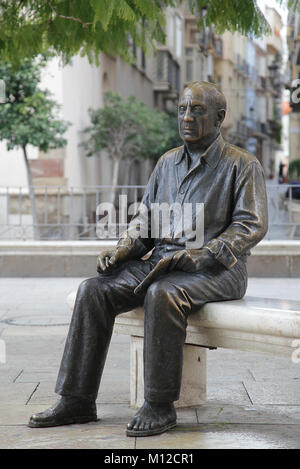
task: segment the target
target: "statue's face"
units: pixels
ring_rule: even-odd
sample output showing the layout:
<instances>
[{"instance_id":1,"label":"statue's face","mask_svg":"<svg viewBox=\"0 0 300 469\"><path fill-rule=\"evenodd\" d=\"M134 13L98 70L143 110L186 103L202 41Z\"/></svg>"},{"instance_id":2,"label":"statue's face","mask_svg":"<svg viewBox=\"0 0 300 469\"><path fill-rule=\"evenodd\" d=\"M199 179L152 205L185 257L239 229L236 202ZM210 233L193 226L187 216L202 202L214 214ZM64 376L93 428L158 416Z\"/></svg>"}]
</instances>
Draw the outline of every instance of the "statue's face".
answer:
<instances>
[{"instance_id":1,"label":"statue's face","mask_svg":"<svg viewBox=\"0 0 300 469\"><path fill-rule=\"evenodd\" d=\"M201 86L193 86L193 87L185 89L179 100L178 107L178 118L179 132L182 139L186 142L196 143L198 141L204 141L213 137L218 133L220 126L216 125L217 121L216 109L211 104L207 98L208 92Z\"/></svg>"}]
</instances>

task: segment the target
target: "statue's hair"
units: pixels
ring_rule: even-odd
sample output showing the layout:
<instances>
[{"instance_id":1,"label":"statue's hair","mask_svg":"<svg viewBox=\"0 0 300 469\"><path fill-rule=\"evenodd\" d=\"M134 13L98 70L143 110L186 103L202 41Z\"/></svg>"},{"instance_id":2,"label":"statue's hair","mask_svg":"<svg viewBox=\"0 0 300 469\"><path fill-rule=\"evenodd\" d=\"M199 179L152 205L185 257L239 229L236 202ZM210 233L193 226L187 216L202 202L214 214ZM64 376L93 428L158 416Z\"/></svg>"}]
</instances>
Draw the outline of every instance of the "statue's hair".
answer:
<instances>
[{"instance_id":1,"label":"statue's hair","mask_svg":"<svg viewBox=\"0 0 300 469\"><path fill-rule=\"evenodd\" d=\"M185 86L182 95L186 89L200 88L204 89L206 95L211 105L215 107L217 111L224 110L226 111L227 106L226 99L222 91L213 83L202 81L196 81L189 83Z\"/></svg>"}]
</instances>

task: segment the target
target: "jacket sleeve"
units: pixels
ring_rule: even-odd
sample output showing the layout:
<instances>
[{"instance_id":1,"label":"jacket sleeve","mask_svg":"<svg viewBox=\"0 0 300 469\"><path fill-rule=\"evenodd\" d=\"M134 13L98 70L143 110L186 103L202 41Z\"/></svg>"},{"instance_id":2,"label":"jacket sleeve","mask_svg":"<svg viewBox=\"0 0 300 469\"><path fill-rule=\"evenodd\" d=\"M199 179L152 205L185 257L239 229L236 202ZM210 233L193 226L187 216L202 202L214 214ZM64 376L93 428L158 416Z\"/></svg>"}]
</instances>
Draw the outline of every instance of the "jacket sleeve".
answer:
<instances>
[{"instance_id":1,"label":"jacket sleeve","mask_svg":"<svg viewBox=\"0 0 300 469\"><path fill-rule=\"evenodd\" d=\"M237 261L239 257L245 254L252 248L265 236L268 226L268 217L266 188L264 176L262 168L259 162L252 161L248 164L240 174L236 180L234 192L234 207L231 224L217 237L210 240L204 247L209 250L212 255L228 269L232 268Z\"/></svg>"},{"instance_id":2,"label":"jacket sleeve","mask_svg":"<svg viewBox=\"0 0 300 469\"><path fill-rule=\"evenodd\" d=\"M126 231L122 234L116 248L120 246L124 246L128 248L130 252L130 257L135 259L140 258L150 251L154 246L154 242L151 236L151 204L154 200L159 178L159 162L158 162L151 175L145 190L141 203L140 203L137 211L132 218Z\"/></svg>"}]
</instances>

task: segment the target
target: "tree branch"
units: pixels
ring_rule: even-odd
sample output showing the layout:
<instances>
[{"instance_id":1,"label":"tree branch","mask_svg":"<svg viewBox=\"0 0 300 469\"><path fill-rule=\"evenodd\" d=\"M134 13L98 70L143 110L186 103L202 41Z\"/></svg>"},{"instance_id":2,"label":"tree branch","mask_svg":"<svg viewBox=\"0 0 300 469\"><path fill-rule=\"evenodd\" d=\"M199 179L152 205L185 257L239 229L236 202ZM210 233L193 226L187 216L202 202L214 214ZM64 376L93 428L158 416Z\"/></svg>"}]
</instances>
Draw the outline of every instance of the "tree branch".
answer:
<instances>
[{"instance_id":1,"label":"tree branch","mask_svg":"<svg viewBox=\"0 0 300 469\"><path fill-rule=\"evenodd\" d=\"M84 27L86 27L90 25L94 25L96 23L92 22L86 22L79 18L71 16L67 16L59 14L54 6L50 0L47 0L47 3L51 9L55 14L55 16L60 18L63 19L75 21L75 22L79 22Z\"/></svg>"}]
</instances>

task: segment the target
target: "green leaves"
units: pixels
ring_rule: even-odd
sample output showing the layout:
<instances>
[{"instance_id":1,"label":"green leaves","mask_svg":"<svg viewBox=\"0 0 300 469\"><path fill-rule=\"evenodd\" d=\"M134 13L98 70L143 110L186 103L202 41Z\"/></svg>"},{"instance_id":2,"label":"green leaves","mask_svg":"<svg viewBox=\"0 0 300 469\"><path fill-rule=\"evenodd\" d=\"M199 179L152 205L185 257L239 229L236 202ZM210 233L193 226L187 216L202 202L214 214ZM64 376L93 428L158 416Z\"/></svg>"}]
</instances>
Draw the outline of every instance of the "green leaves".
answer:
<instances>
[{"instance_id":1,"label":"green leaves","mask_svg":"<svg viewBox=\"0 0 300 469\"><path fill-rule=\"evenodd\" d=\"M258 8L256 0L245 1L235 0L215 0L207 2L207 0L189 0L190 7L193 12L202 12L198 24L199 30L205 26L214 25L217 33L222 34L227 30L236 31L244 35L250 35L258 37L270 32L270 28L264 16L259 8Z\"/></svg>"},{"instance_id":2,"label":"green leaves","mask_svg":"<svg viewBox=\"0 0 300 469\"><path fill-rule=\"evenodd\" d=\"M132 59L128 42L128 36L132 37L136 43L146 52L157 43L165 42L165 7L181 6L185 0L37 0L12 1L0 0L0 59L11 62L17 67L25 57L33 58L44 52L51 50L66 62L74 55L81 53L88 56L90 62L97 61L100 52L121 56L126 60ZM255 0L188 0L189 9L199 18L199 29L205 25L214 24L218 32L229 30L258 36L268 31L268 25L257 5ZM299 0L289 0L290 4L299 6ZM201 15L205 9L205 16Z\"/></svg>"},{"instance_id":3,"label":"green leaves","mask_svg":"<svg viewBox=\"0 0 300 469\"><path fill-rule=\"evenodd\" d=\"M292 178L299 179L300 177L300 159L294 159L296 160L292 160L289 164L288 171L288 175L290 179L294 179Z\"/></svg>"},{"instance_id":4,"label":"green leaves","mask_svg":"<svg viewBox=\"0 0 300 469\"><path fill-rule=\"evenodd\" d=\"M90 109L89 113L91 121L91 126L85 129L84 133L88 136L87 140L81 144L85 149L87 156L97 155L102 150L106 150L111 159L116 160L135 158L140 159L144 159L149 158L156 159L169 149L180 144L177 128L177 120L175 116L171 117L165 113L160 113L153 109L148 108L144 103L131 96L126 100L117 94L110 92L106 94L105 107L96 110Z\"/></svg>"},{"instance_id":5,"label":"green leaves","mask_svg":"<svg viewBox=\"0 0 300 469\"><path fill-rule=\"evenodd\" d=\"M46 152L50 149L64 146L67 143L63 136L69 125L67 122L61 120L58 116L58 106L47 91L43 91L39 89L39 84L41 71L46 63L45 57L41 57L39 60L32 62L28 60L23 61L19 69L15 71L10 63L0 63L0 75L5 80L7 96L13 95L15 99L14 103L9 103L0 106L0 140L6 140L8 150L19 147L25 147L30 144Z\"/></svg>"},{"instance_id":6,"label":"green leaves","mask_svg":"<svg viewBox=\"0 0 300 469\"><path fill-rule=\"evenodd\" d=\"M95 14L94 18L95 24L98 20L100 22L102 26L104 31L108 31L107 30L115 8L116 4L115 0L101 0L103 1L95 0L90 0L91 7L94 9Z\"/></svg>"}]
</instances>

